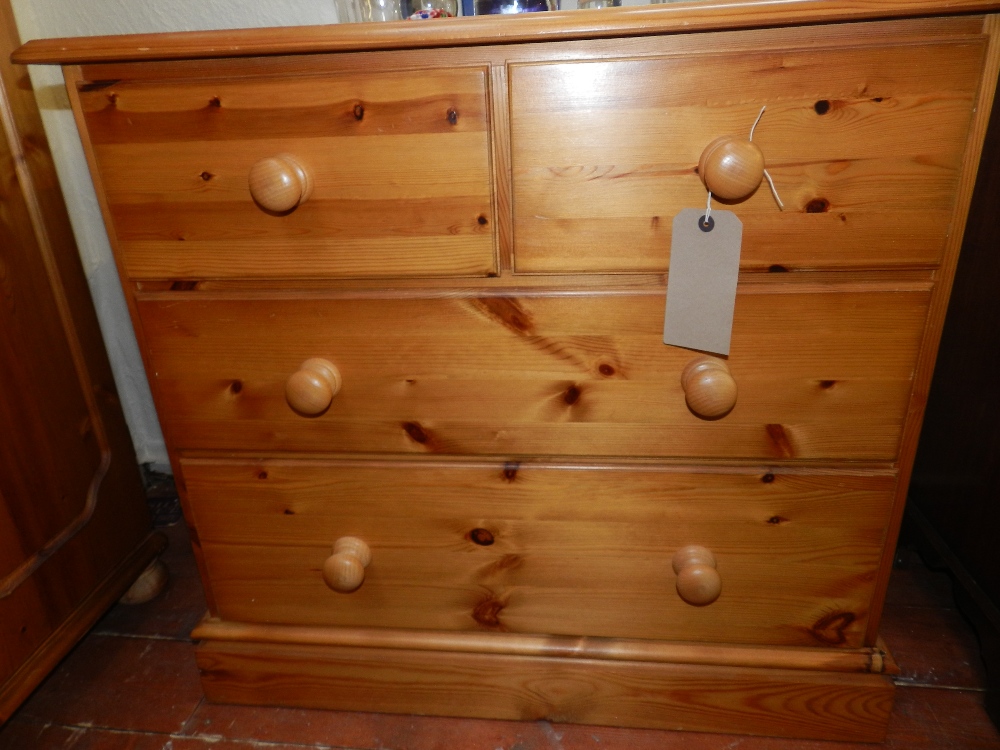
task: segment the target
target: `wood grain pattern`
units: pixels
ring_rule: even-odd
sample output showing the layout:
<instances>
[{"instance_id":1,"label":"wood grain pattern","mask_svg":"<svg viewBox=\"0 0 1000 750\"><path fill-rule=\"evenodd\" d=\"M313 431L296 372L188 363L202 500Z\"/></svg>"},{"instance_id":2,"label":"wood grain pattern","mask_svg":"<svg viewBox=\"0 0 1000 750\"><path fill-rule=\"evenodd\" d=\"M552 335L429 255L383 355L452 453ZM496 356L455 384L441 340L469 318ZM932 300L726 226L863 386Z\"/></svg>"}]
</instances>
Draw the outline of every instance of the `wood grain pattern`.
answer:
<instances>
[{"instance_id":1,"label":"wood grain pattern","mask_svg":"<svg viewBox=\"0 0 1000 750\"><path fill-rule=\"evenodd\" d=\"M679 549L672 556L672 567L676 575L676 588L678 595L688 603L697 606L704 606L714 603L722 592L722 580L717 568L717 559L712 551L700 545L690 545Z\"/></svg>"},{"instance_id":2,"label":"wood grain pattern","mask_svg":"<svg viewBox=\"0 0 1000 750\"><path fill-rule=\"evenodd\" d=\"M112 592L128 587L121 569L109 585L107 576L140 545L148 533L149 520L132 444L117 399L115 387L27 70L9 64L9 54L19 43L10 4L4 0L0 5L0 231L0 451L0 721L4 720L97 618Z\"/></svg>"},{"instance_id":3,"label":"wood grain pattern","mask_svg":"<svg viewBox=\"0 0 1000 750\"><path fill-rule=\"evenodd\" d=\"M6 597L30 575L47 551L65 542L66 529L77 529L92 516L100 484L107 470L108 448L101 415L92 393L80 343L72 324L70 304L60 279L55 253L76 251L71 234L59 235L60 225L53 226L55 236L50 240L35 185L36 178L51 179L51 157L46 150L29 163L26 142L37 137L47 146L34 98L19 91L27 77L4 60L0 64L0 184L5 185L0 223L3 239L0 245L0 394L0 434L5 435L0 475L0 599ZM0 44L10 47L16 32L9 6L0 14ZM39 510L39 498L46 498L44 513Z\"/></svg>"},{"instance_id":4,"label":"wood grain pattern","mask_svg":"<svg viewBox=\"0 0 1000 750\"><path fill-rule=\"evenodd\" d=\"M975 118L971 123L964 158L961 181L957 187L952 226L963 228L950 234L945 250L940 276L928 313L928 320L914 381L914 389L901 443L900 483L895 499L888 541L879 570L879 584L873 605L877 612L881 613L891 568L892 557L906 501L906 489L909 484L940 341L955 272L964 236L964 232L975 185L977 171L995 97L997 79L1000 74L1000 15L991 15L985 20L983 30L989 37L990 43L984 63L983 83L978 92ZM874 643L877 636L876 628L869 626L867 643Z\"/></svg>"},{"instance_id":5,"label":"wood grain pattern","mask_svg":"<svg viewBox=\"0 0 1000 750\"><path fill-rule=\"evenodd\" d=\"M709 419L714 419L722 417L729 413L735 404L738 396L738 387L725 361L715 357L697 357L688 362L681 374L681 384L685 394L685 400L690 410L698 416Z\"/></svg>"},{"instance_id":6,"label":"wood grain pattern","mask_svg":"<svg viewBox=\"0 0 1000 750\"><path fill-rule=\"evenodd\" d=\"M21 52L98 63L67 70L73 98L187 505L200 536L215 622L201 651L209 697L231 700L718 729L846 739L880 738L892 685L870 675L831 675L834 653L886 667L875 633L920 413L1000 55L995 17L939 15L1000 10L1000 2L722 2L415 25L245 32L41 43ZM686 407L679 373L697 354L661 345L669 216L705 198L695 166L704 146L720 134L744 135L763 104L769 109L754 137L789 209L782 214L762 190L734 207L747 228L730 367L740 396L731 414L701 421ZM251 211L245 174L254 161L280 153L304 154L317 185L309 200L281 218ZM307 419L287 407L283 386L303 360L325 357L343 373L343 388L324 412ZM718 601L696 608L678 598L670 556L691 544L711 549L723 584ZM362 538L373 553L360 589L348 595L328 591L321 574L335 539Z\"/></svg>"},{"instance_id":7,"label":"wood grain pattern","mask_svg":"<svg viewBox=\"0 0 1000 750\"><path fill-rule=\"evenodd\" d=\"M182 468L191 508L215 591L219 617L244 622L467 630L788 645L859 647L871 591L868 572L880 553L893 476L839 474L785 475L779 471L712 474L614 468L587 470L497 463L474 466L399 463L379 466L272 461L223 463L183 460ZM690 606L677 595L671 556L691 543L711 547L724 582L721 597L708 607ZM322 570L335 538L360 537L372 550L362 587L347 597L327 591Z\"/></svg>"},{"instance_id":8,"label":"wood grain pattern","mask_svg":"<svg viewBox=\"0 0 1000 750\"><path fill-rule=\"evenodd\" d=\"M822 28L800 27L761 28L749 26L731 30L612 38L587 38L574 41L550 41L540 38L515 45L491 44L435 49L409 49L383 48L349 54L305 54L259 57L234 57L214 59L168 59L137 62L111 61L66 67L83 73L74 79L95 82L125 80L139 81L198 80L199 76L253 77L370 74L373 70L390 71L445 69L486 66L502 70L507 64L548 60L615 59L703 52L709 42L715 54L742 51L756 53L768 50L843 48L847 46L881 46L890 36L895 43L926 43L927 39L981 41L984 16L961 15L825 24ZM90 39L76 39L73 43L87 43Z\"/></svg>"},{"instance_id":9,"label":"wood grain pattern","mask_svg":"<svg viewBox=\"0 0 1000 750\"><path fill-rule=\"evenodd\" d=\"M451 19L431 25L405 23L352 24L240 30L43 40L31 41L18 50L15 60L20 63L79 63L109 60L154 60L268 55L493 44L514 42L700 32L721 29L779 26L978 12L996 12L1000 7L998 0L839 0L795 0L773 3L750 0L717 0L709 4L698 2L608 9L600 14L579 14L573 11L553 12L501 18L479 16Z\"/></svg>"},{"instance_id":10,"label":"wood grain pattern","mask_svg":"<svg viewBox=\"0 0 1000 750\"><path fill-rule=\"evenodd\" d=\"M375 298L330 300L178 301L172 296L139 302L155 389L165 428L178 449L341 451L382 451L430 454L683 456L701 458L759 458L782 461L819 459L892 460L895 456L928 296L926 291L795 293L793 285L784 293L739 295L729 365L741 397L727 417L712 422L697 418L687 409L680 373L696 353L662 344L663 292L644 295L611 294L437 299ZM284 383L306 357L327 358L340 369L344 385L325 414L311 420L295 414L285 402Z\"/></svg>"},{"instance_id":11,"label":"wood grain pattern","mask_svg":"<svg viewBox=\"0 0 1000 750\"><path fill-rule=\"evenodd\" d=\"M100 173L117 242L128 274L134 278L167 278L395 275L484 275L495 271L484 70L471 68L458 70L259 80L223 79L150 84L125 81L77 84L82 112ZM309 199L289 212L266 211L251 198L247 177L260 161L288 152L311 178Z\"/></svg>"},{"instance_id":12,"label":"wood grain pattern","mask_svg":"<svg viewBox=\"0 0 1000 750\"><path fill-rule=\"evenodd\" d=\"M698 173L703 183L710 192L720 200L742 201L756 190L764 178L765 159L759 147L746 137L725 135L719 137L706 146L699 160Z\"/></svg>"},{"instance_id":13,"label":"wood grain pattern","mask_svg":"<svg viewBox=\"0 0 1000 750\"><path fill-rule=\"evenodd\" d=\"M637 663L609 663L596 660L394 651L390 650L208 642L198 647L197 656L207 699L227 703L257 703L384 712L433 714L709 731L725 727L740 733L877 742L883 740L894 690L890 679L877 675L828 674L778 670Z\"/></svg>"},{"instance_id":14,"label":"wood grain pattern","mask_svg":"<svg viewBox=\"0 0 1000 750\"><path fill-rule=\"evenodd\" d=\"M513 268L513 225L510 156L509 90L506 66L495 64L491 66L490 86L491 104L491 139L493 164L495 233L499 268L502 274L507 273Z\"/></svg>"},{"instance_id":15,"label":"wood grain pattern","mask_svg":"<svg viewBox=\"0 0 1000 750\"><path fill-rule=\"evenodd\" d=\"M704 205L706 192L696 169L703 149L718 136L747 135L762 105L768 106L752 142L761 148L786 210L780 211L766 185L732 208L744 223L742 268L786 268L934 266L943 250L982 63L984 43L955 42L893 45L891 35L881 47L716 54L710 46L696 56L512 66L510 73L516 270L524 272L609 271L665 271L668 267L672 217L682 209Z\"/></svg>"},{"instance_id":16,"label":"wood grain pattern","mask_svg":"<svg viewBox=\"0 0 1000 750\"><path fill-rule=\"evenodd\" d=\"M333 543L333 552L323 564L323 575L324 581L331 589L340 593L353 593L365 580L365 570L371 562L372 557L370 547L362 540L355 537L340 537Z\"/></svg>"},{"instance_id":17,"label":"wood grain pattern","mask_svg":"<svg viewBox=\"0 0 1000 750\"><path fill-rule=\"evenodd\" d=\"M311 194L312 184L311 173L302 167L297 158L289 154L281 154L273 157L265 157L252 166L248 176L249 190L254 201L261 207L269 212L280 213L289 212L307 200Z\"/></svg>"},{"instance_id":18,"label":"wood grain pattern","mask_svg":"<svg viewBox=\"0 0 1000 750\"><path fill-rule=\"evenodd\" d=\"M86 122L79 105L78 92L78 85L84 80L79 66L64 66L63 73L76 124L82 138L82 144L100 207L113 249L116 268L119 278L123 283L124 294L145 368L148 374L150 365L145 346L145 338L142 322L139 316L135 296L123 282L128 277L111 223L111 214L106 193L97 164L93 146L87 136ZM213 596L211 582L206 573L203 559L196 535L192 539L192 547L202 580L204 592L209 607L213 607ZM168 439L166 445L172 468L178 466L177 451ZM187 513L186 496L181 485L179 489L179 499L182 507Z\"/></svg>"},{"instance_id":19,"label":"wood grain pattern","mask_svg":"<svg viewBox=\"0 0 1000 750\"><path fill-rule=\"evenodd\" d=\"M151 534L94 586L65 619L60 622L0 686L0 722L5 722L93 626L117 601L156 556L166 549L166 538L160 531ZM5 641L6 647L11 641Z\"/></svg>"},{"instance_id":20,"label":"wood grain pattern","mask_svg":"<svg viewBox=\"0 0 1000 750\"><path fill-rule=\"evenodd\" d=\"M947 25L896 24L888 36L898 47L871 48L868 25L838 40L854 49L826 49L812 32L778 30L708 39L700 45L666 40L649 41L635 51L695 55L686 65L681 58L610 63L623 71L621 100L612 98L587 121L566 128L533 121L520 148L544 148L553 132L567 130L569 151L554 177L546 160L529 179L542 182L519 202L519 270L664 270L668 262L670 207L702 204L705 192L692 170L708 136L700 128L747 131L759 107L745 101L744 90L772 106L760 135L797 153L782 161L781 191L793 212L779 215L766 189L739 208L749 227L744 268L934 266L940 255L963 134L946 149L953 132L910 122L916 116L930 123L944 106L954 127L968 117L977 74L974 43L963 20ZM154 175L177 175L144 199L125 168L117 192L143 204L117 207L113 220L125 237L132 275L191 278L231 275L235 264L246 274L264 278L281 274L384 275L395 267L418 273L404 238L413 234L427 273L483 273L481 255L459 250L491 233L491 226L473 225L474 237L435 235L443 224L454 230L481 216L481 204L449 194L420 202L394 199L380 189L281 218L302 256L298 267L260 239L277 230L273 219L260 212L232 215L233 205L212 203L205 212L195 200L182 217L179 206L162 208L155 203L168 193L181 199L210 190L195 175L220 173L211 183L216 196L228 171L247 172L249 163L204 170L216 154L203 153L192 164L151 164ZM171 114L187 124L174 132L246 138L263 122L278 133L292 130L293 101L312 115L298 133L354 128L353 98L339 102L335 114L302 104L302 92L318 85L316 75L266 82L288 106L288 119L239 108L244 127L213 106L213 85L187 82L190 111ZM676 97L664 103L679 112L681 130L697 126L693 139L663 133L663 119L655 108L636 110L649 95L633 85L666 65L688 71L702 63L705 51L719 52L735 46L732 57L714 55L712 64L743 72L744 80L720 91L718 101L738 104L683 107ZM934 47L945 59L921 63L912 74L915 31L954 39ZM84 92L102 126L113 127L105 89ZM413 53L392 63L401 66L440 64L441 57ZM755 58L761 67L778 66L766 82L738 59ZM220 61L198 71L199 79L233 72ZM159 113L134 109L112 85L122 111L155 118ZM580 143L600 146L596 166L570 166L593 155ZM883 147L901 132L922 132L925 137ZM820 90L815 82L830 77L829 65L840 66L839 78ZM687 102L700 101L702 81L692 80ZM553 113L528 113L524 117L569 117L562 104ZM371 232L385 237L391 246L371 249ZM504 230L506 203L499 201L495 223ZM502 51L484 50L479 58L503 62ZM497 152L498 180L508 172L503 153ZM206 225L220 242L206 253ZM493 124L502 146L506 117ZM631 138L612 138L626 120ZM572 254L554 252L559 243L572 244ZM513 59L541 57L538 47ZM832 103L824 116L815 111L818 102ZM359 165L352 178L364 182L366 169ZM290 93L282 94L277 83L291 80ZM564 57L567 52L549 48L544 56ZM124 151L120 159L130 165L137 155ZM339 254L331 245L331 235L343 241ZM747 46L773 50L747 55ZM933 79L919 79L928 68L935 71ZM925 103L928 86L937 100ZM148 138L132 128L129 138ZM959 101L940 98L958 91Z\"/></svg>"},{"instance_id":21,"label":"wood grain pattern","mask_svg":"<svg viewBox=\"0 0 1000 750\"><path fill-rule=\"evenodd\" d=\"M444 652L457 652L662 663L861 673L899 673L882 643L875 647L857 649L821 647L783 647L723 644L689 643L657 640L521 634L517 633L422 630L410 628L403 629L259 624L227 621L205 617L191 634L194 640L226 641L239 643L290 644L313 646L340 646Z\"/></svg>"},{"instance_id":22,"label":"wood grain pattern","mask_svg":"<svg viewBox=\"0 0 1000 750\"><path fill-rule=\"evenodd\" d=\"M299 414L306 416L318 416L326 410L340 389L342 380L339 370L327 360L319 358L311 358L302 363L297 371L291 374L285 384L285 397L290 407Z\"/></svg>"},{"instance_id":23,"label":"wood grain pattern","mask_svg":"<svg viewBox=\"0 0 1000 750\"><path fill-rule=\"evenodd\" d=\"M563 294L598 293L614 293L659 294L664 290L665 274L596 274L547 274L469 278L427 277L412 277L393 279L390 287L384 279L366 278L332 281L328 279L211 279L199 281L144 280L128 283L129 292L141 296L143 300L166 300L257 298L260 294L270 299L306 296L328 298L397 298L416 297L433 298L469 296L521 296L558 291ZM809 271L789 273L774 269L766 273L744 272L745 293L759 293L792 291L803 293L826 293L832 286L845 291L887 292L905 290L930 291L934 286L935 270L912 270L874 273L870 270L846 271Z\"/></svg>"}]
</instances>

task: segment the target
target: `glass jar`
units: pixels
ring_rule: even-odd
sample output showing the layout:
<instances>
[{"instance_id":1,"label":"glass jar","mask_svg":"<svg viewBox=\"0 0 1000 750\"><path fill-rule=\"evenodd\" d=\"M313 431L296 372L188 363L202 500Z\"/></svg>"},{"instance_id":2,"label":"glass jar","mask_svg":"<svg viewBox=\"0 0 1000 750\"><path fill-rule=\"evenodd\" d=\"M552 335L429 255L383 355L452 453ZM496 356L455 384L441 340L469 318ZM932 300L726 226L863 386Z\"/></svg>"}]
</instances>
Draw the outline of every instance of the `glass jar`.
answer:
<instances>
[{"instance_id":1,"label":"glass jar","mask_svg":"<svg viewBox=\"0 0 1000 750\"><path fill-rule=\"evenodd\" d=\"M475 0L475 15L498 14L510 14L554 10L558 10L558 0Z\"/></svg>"},{"instance_id":2,"label":"glass jar","mask_svg":"<svg viewBox=\"0 0 1000 750\"><path fill-rule=\"evenodd\" d=\"M400 20L402 19L401 0L336 0L337 15L340 23L374 22Z\"/></svg>"}]
</instances>

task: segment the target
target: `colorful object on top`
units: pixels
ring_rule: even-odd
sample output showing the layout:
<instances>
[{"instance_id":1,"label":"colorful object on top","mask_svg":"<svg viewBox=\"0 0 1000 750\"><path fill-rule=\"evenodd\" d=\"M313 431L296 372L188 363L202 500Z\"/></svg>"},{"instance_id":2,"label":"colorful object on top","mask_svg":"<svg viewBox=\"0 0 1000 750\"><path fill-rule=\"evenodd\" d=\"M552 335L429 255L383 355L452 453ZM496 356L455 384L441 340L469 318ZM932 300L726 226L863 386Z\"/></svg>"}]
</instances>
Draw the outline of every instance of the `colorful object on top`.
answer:
<instances>
[{"instance_id":1,"label":"colorful object on top","mask_svg":"<svg viewBox=\"0 0 1000 750\"><path fill-rule=\"evenodd\" d=\"M408 20L418 20L453 17L455 15L446 10L439 8L432 8L419 10L408 16Z\"/></svg>"}]
</instances>

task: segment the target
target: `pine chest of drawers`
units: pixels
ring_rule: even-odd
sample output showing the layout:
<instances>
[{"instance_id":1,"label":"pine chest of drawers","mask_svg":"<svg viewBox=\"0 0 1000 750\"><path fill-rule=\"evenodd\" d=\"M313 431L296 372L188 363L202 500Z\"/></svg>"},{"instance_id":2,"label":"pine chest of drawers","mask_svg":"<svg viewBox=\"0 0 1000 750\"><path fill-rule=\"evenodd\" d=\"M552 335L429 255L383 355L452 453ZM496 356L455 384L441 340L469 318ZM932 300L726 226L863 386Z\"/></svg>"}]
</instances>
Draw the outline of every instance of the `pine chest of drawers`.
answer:
<instances>
[{"instance_id":1,"label":"pine chest of drawers","mask_svg":"<svg viewBox=\"0 0 1000 750\"><path fill-rule=\"evenodd\" d=\"M210 603L209 615L194 633L207 696L220 701L878 740L892 705L892 665L876 633L922 412L1000 60L994 2L830 2L770 4L735 2L419 24L204 33L29 43L18 60L62 63L172 456ZM729 206L745 224L727 383L736 385L736 406L720 417L697 413L718 382L681 374L704 355L661 343L672 216L705 203L698 157L717 135L746 134L762 106L768 107L755 135L786 210L764 188Z\"/></svg>"}]
</instances>

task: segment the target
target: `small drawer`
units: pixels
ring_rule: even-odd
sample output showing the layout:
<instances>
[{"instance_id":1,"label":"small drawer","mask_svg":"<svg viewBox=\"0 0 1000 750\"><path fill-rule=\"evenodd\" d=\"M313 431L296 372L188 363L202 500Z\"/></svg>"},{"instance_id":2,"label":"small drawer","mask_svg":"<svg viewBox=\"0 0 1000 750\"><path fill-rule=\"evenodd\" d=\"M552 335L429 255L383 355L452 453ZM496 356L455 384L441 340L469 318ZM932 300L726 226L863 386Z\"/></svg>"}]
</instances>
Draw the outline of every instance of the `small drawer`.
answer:
<instances>
[{"instance_id":1,"label":"small drawer","mask_svg":"<svg viewBox=\"0 0 1000 750\"><path fill-rule=\"evenodd\" d=\"M157 408L171 443L178 449L442 454L624 456L783 460L895 460L930 296L926 289L890 290L851 285L839 291L799 291L793 283L744 287L738 297L728 368L737 390L735 408L717 419L696 415L687 404L714 395L699 383L683 388L682 372L700 354L662 344L664 293L451 298L223 299L200 301L170 293L145 294L139 306ZM338 371L336 379L313 366L324 359ZM306 390L289 400L288 388Z\"/></svg>"},{"instance_id":2,"label":"small drawer","mask_svg":"<svg viewBox=\"0 0 1000 750\"><path fill-rule=\"evenodd\" d=\"M478 68L316 76L211 79L211 62L205 79L164 82L130 80L80 83L80 103L105 195L109 221L128 276L135 279L435 276L485 276L495 271L485 69Z\"/></svg>"},{"instance_id":3,"label":"small drawer","mask_svg":"<svg viewBox=\"0 0 1000 750\"><path fill-rule=\"evenodd\" d=\"M184 460L183 475L219 618L245 622L533 633L786 645L859 647L863 637L895 482L891 474L744 472L701 473L688 470L564 467L494 463L467 464L260 461L251 463ZM351 592L334 591L324 580L324 569L353 564L343 551L330 563L336 540L346 537L361 539L371 552L368 567L357 565L359 587ZM712 559L699 571L672 565L678 551L693 545L709 550ZM714 577L716 586L698 606L688 602L691 577Z\"/></svg>"},{"instance_id":4,"label":"small drawer","mask_svg":"<svg viewBox=\"0 0 1000 750\"><path fill-rule=\"evenodd\" d=\"M770 40L776 31L759 33L756 47L726 51L727 39L712 39L699 54L597 61L515 64L509 66L515 269L524 273L609 272L660 272L668 270L672 219L681 209L705 207L707 193L697 171L702 150L720 135L747 137L762 107L768 107L753 135L786 208L780 211L765 181L746 201L715 207L735 211L743 222L742 267L757 270L930 267L939 264L949 227L982 67L984 43L963 37L914 39L910 34L893 45L891 36L838 47L781 49Z\"/></svg>"}]
</instances>

